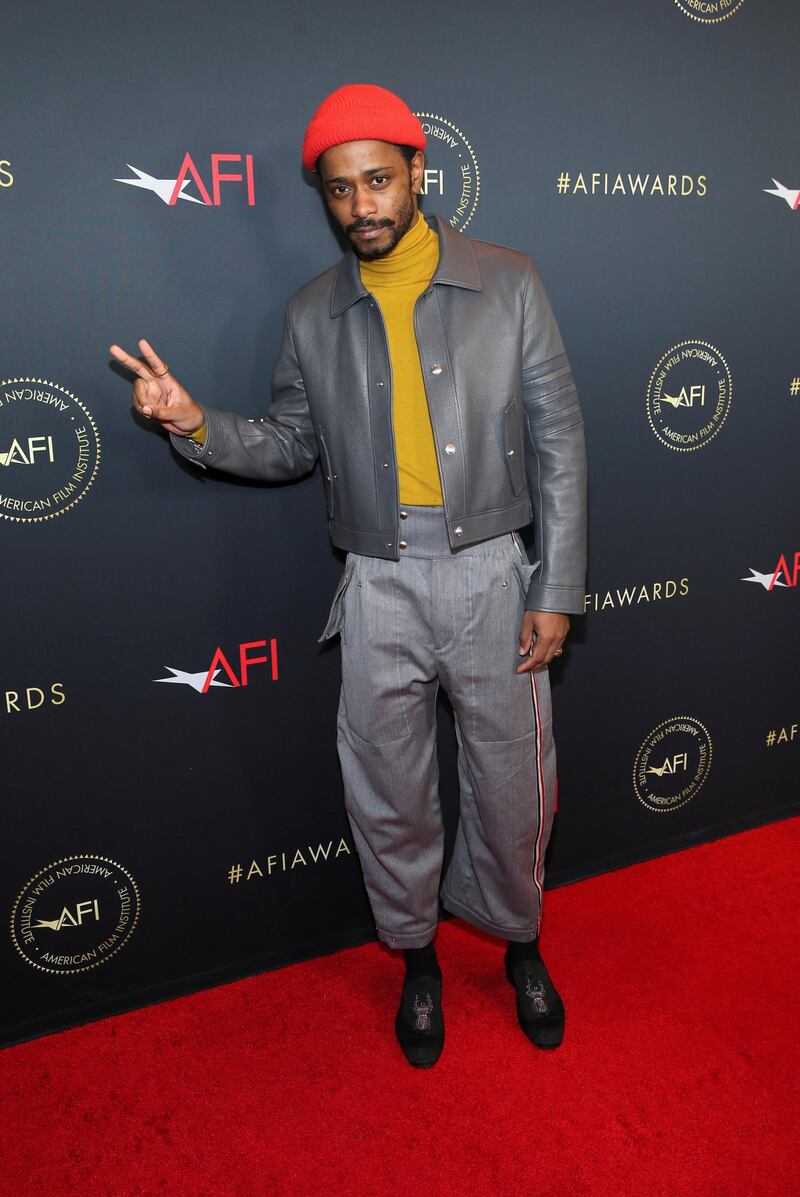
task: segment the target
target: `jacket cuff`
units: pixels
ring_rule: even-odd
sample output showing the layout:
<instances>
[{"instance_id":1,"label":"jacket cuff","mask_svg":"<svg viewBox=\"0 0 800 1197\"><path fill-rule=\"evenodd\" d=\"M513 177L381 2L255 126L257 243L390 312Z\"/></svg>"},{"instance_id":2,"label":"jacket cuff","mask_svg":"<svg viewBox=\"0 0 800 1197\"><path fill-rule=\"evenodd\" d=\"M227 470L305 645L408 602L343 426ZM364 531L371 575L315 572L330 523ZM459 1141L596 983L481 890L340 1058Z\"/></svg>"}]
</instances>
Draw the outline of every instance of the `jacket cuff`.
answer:
<instances>
[{"instance_id":1,"label":"jacket cuff","mask_svg":"<svg viewBox=\"0 0 800 1197\"><path fill-rule=\"evenodd\" d=\"M549 585L533 581L529 586L525 602L525 609L530 610L569 614L585 614L585 592L583 588Z\"/></svg>"},{"instance_id":2,"label":"jacket cuff","mask_svg":"<svg viewBox=\"0 0 800 1197\"><path fill-rule=\"evenodd\" d=\"M206 434L205 441L201 443L195 440L190 436L183 436L173 433L169 433L171 445L182 457L203 468L215 464L218 453L220 438L219 418L217 413L211 409L201 407L205 422Z\"/></svg>"}]
</instances>

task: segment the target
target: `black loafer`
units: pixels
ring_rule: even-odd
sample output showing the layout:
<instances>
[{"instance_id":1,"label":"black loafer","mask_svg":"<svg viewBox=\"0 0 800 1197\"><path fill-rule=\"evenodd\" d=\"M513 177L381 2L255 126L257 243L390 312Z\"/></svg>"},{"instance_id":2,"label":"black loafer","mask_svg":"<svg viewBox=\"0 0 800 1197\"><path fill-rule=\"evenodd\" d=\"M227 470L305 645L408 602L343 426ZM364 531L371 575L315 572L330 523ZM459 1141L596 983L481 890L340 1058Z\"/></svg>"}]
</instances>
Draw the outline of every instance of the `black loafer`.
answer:
<instances>
[{"instance_id":1,"label":"black loafer","mask_svg":"<svg viewBox=\"0 0 800 1197\"><path fill-rule=\"evenodd\" d=\"M505 970L509 981L515 990L518 1021L525 1035L537 1046L543 1048L555 1048L562 1043L565 1017L563 1001L554 986L542 959L519 961L512 970L506 955Z\"/></svg>"},{"instance_id":2,"label":"black loafer","mask_svg":"<svg viewBox=\"0 0 800 1197\"><path fill-rule=\"evenodd\" d=\"M444 1025L441 1001L441 977L423 976L405 977L400 1006L394 1023L398 1041L409 1063L418 1068L432 1067L436 1062L442 1051L444 1040Z\"/></svg>"}]
</instances>

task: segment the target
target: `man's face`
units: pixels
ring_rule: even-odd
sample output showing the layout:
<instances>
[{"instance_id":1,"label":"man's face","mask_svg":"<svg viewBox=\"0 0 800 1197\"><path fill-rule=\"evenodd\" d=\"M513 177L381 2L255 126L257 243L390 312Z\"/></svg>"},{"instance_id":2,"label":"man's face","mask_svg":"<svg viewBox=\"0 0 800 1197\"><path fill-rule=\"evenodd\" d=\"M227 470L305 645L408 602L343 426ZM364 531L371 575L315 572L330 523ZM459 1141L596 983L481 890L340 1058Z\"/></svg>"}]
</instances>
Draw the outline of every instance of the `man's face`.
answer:
<instances>
[{"instance_id":1,"label":"man's face","mask_svg":"<svg viewBox=\"0 0 800 1197\"><path fill-rule=\"evenodd\" d=\"M357 255L365 260L383 257L391 251L416 220L418 196L425 156L418 150L409 164L396 147L383 141L366 140L349 142L330 148L319 158L318 169L327 203L336 221L350 241Z\"/></svg>"}]
</instances>

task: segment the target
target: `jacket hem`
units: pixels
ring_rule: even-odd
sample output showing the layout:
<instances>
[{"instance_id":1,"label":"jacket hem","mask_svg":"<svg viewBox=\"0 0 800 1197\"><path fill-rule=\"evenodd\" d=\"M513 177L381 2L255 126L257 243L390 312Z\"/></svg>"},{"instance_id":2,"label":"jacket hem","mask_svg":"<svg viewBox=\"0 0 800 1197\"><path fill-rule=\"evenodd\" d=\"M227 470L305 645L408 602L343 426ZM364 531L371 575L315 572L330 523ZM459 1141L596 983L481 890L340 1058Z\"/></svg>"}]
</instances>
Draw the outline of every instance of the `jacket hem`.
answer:
<instances>
[{"instance_id":1,"label":"jacket hem","mask_svg":"<svg viewBox=\"0 0 800 1197\"><path fill-rule=\"evenodd\" d=\"M451 547L456 548L471 544L516 530L529 524L532 518L532 508L529 495L526 494L507 507L491 510L473 515L447 516L446 520ZM457 529L461 529L461 535L457 534Z\"/></svg>"},{"instance_id":2,"label":"jacket hem","mask_svg":"<svg viewBox=\"0 0 800 1197\"><path fill-rule=\"evenodd\" d=\"M532 521L532 510L529 497L524 496L510 506L473 515L445 516L451 548L456 550L524 527ZM399 556L394 531L364 530L330 519L329 524L330 537L335 547L362 555L398 560Z\"/></svg>"},{"instance_id":3,"label":"jacket hem","mask_svg":"<svg viewBox=\"0 0 800 1197\"><path fill-rule=\"evenodd\" d=\"M399 560L399 553L396 546L394 531L364 530L340 523L335 520L329 520L329 531L332 542L338 548L361 555Z\"/></svg>"}]
</instances>

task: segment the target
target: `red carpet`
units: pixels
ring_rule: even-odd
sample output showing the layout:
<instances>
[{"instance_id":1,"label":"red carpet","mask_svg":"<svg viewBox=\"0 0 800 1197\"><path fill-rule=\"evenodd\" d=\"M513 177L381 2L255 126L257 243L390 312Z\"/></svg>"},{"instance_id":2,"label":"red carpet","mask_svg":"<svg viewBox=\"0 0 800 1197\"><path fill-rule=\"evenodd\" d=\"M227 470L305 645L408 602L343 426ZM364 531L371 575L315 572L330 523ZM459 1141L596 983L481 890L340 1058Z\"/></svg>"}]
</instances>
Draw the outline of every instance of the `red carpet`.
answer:
<instances>
[{"instance_id":1,"label":"red carpet","mask_svg":"<svg viewBox=\"0 0 800 1197\"><path fill-rule=\"evenodd\" d=\"M551 1053L535 1049L516 1027L512 991L502 974L502 945L455 922L439 928L447 1033L444 1055L433 1071L413 1071L400 1055L391 1030L403 965L378 944L355 949L44 1038L2 1052L2 1194L9 1195L253 1197L264 1194L444 1197L516 1194L535 1197L795 1197L800 1191L798 1124L797 869L800 817L548 892L541 947L568 1011L564 1044Z\"/></svg>"}]
</instances>

